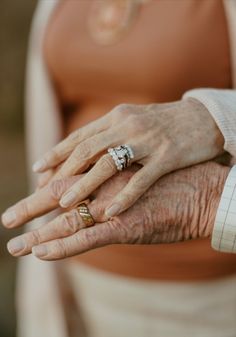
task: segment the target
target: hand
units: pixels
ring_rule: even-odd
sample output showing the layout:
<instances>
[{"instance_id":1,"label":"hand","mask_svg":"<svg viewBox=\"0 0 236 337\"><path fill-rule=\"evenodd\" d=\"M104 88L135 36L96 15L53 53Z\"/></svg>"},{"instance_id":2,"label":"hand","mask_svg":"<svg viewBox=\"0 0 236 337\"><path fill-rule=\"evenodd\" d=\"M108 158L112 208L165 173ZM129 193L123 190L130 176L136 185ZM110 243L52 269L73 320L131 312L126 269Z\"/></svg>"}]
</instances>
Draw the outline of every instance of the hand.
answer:
<instances>
[{"instance_id":1,"label":"hand","mask_svg":"<svg viewBox=\"0 0 236 337\"><path fill-rule=\"evenodd\" d=\"M155 183L133 206L123 213L110 219L104 215L104 210L114 195L120 191L137 171L136 166L118 174L109 180L96 190L93 196L94 200L89 205L90 212L97 223L94 227L85 228L84 224L77 211L73 209L61 215L47 224L32 232L24 234L10 241L8 247L9 251L16 256L28 254L33 250L34 255L44 260L51 260L60 259L85 252L92 249L111 244L150 244L175 242L209 236L212 231L215 216L221 194L230 168L212 162L208 162L167 175ZM67 179L53 183L38 192L38 196L32 196L25 201L24 207L18 207L17 213L19 216L15 226L34 216L32 212L33 207L29 205L34 200L34 206L38 205L38 210L34 209L34 214L40 215L43 208L52 209L56 201L67 187L74 182ZM50 189L51 200L40 202L47 195ZM27 209L28 213L24 218L20 210ZM74 181L79 177L73 177Z\"/></svg>"},{"instance_id":2,"label":"hand","mask_svg":"<svg viewBox=\"0 0 236 337\"><path fill-rule=\"evenodd\" d=\"M135 105L124 104L116 107L105 116L74 132L50 151L38 162L34 166L35 171L42 172L51 169L56 169L58 164L63 164L52 179L59 179L82 173L93 164L96 163L85 176L64 193L60 201L61 207L70 207L85 199L98 187L117 172L113 161L109 154L104 154L107 148L123 144L128 144L133 148L136 162L142 165L126 186L109 202L105 211L108 217L118 215L129 207L159 178L165 174L174 170L185 167L211 159L223 152L223 137L211 116L205 107L195 99L189 99L167 104Z\"/></svg>"}]
</instances>

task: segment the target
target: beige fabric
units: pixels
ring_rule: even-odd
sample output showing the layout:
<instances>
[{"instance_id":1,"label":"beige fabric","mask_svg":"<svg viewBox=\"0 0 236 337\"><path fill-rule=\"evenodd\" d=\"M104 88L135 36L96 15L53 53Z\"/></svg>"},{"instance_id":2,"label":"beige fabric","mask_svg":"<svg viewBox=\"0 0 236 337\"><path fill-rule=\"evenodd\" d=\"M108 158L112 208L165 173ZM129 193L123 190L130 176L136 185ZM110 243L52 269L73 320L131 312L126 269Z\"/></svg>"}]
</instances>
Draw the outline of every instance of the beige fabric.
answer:
<instances>
[{"instance_id":1,"label":"beige fabric","mask_svg":"<svg viewBox=\"0 0 236 337\"><path fill-rule=\"evenodd\" d=\"M145 281L118 276L93 269L80 264L76 267L72 264L67 267L77 301L81 308L81 314L87 328L87 337L194 337L236 337L236 275L221 280L197 283L168 283Z\"/></svg>"},{"instance_id":2,"label":"beige fabric","mask_svg":"<svg viewBox=\"0 0 236 337\"><path fill-rule=\"evenodd\" d=\"M30 172L32 163L49 148L59 141L61 137L61 127L58 108L53 90L48 78L46 69L43 61L41 44L46 23L57 1L52 0L50 1L40 1L35 14L30 37L27 69L26 88L26 133L28 156L28 167ZM44 263L29 255L20 261L18 267L17 301L18 321L17 319L19 336L24 337L64 337L67 335L63 309L61 301L59 289L57 285L57 277L53 263ZM46 217L42 220L37 220L31 223L30 227L38 226L41 221L46 221ZM35 175L29 175L32 190L35 184Z\"/></svg>"},{"instance_id":3,"label":"beige fabric","mask_svg":"<svg viewBox=\"0 0 236 337\"><path fill-rule=\"evenodd\" d=\"M26 104L26 123L27 141L29 169L33 161L59 141L61 137L61 124L59 112L52 87L49 81L42 55L42 40L45 27L52 12L58 0L40 0L33 22L29 46L29 51L27 73ZM53 263L43 263L30 256L21 260L18 276L19 280L18 293L18 336L23 337L67 337L66 324L64 320L62 302L61 304L60 295ZM232 46L235 45L236 35L236 24L235 0L225 0L226 11L228 18L231 36ZM232 58L234 64L236 63L236 52L235 46L231 48L234 54ZM35 184L34 178L30 174L31 182L31 187L34 188ZM31 226L39 225L40 222L34 221ZM236 77L236 70L234 65L234 79ZM45 135L42 138L42 129ZM43 219L39 221L45 221L45 217ZM145 333L145 337L150 336Z\"/></svg>"}]
</instances>

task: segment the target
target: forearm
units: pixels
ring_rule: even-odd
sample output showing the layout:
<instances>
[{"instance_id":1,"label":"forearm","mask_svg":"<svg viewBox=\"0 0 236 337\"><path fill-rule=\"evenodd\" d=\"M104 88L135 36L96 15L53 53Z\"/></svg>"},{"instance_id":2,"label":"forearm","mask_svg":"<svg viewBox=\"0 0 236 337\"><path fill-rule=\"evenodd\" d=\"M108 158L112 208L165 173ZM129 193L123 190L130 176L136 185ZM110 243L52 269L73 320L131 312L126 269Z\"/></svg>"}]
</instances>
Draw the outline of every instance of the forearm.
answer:
<instances>
[{"instance_id":1,"label":"forearm","mask_svg":"<svg viewBox=\"0 0 236 337\"><path fill-rule=\"evenodd\" d=\"M199 231L199 237L208 237L212 235L214 225L217 211L219 206L219 204L225 184L228 175L230 170L230 168L226 166L220 166L216 172L213 171L212 174L214 177L215 182L213 186L207 192L207 186L205 196L201 199L201 191L199 194L199 198L200 218L201 220L198 225Z\"/></svg>"}]
</instances>

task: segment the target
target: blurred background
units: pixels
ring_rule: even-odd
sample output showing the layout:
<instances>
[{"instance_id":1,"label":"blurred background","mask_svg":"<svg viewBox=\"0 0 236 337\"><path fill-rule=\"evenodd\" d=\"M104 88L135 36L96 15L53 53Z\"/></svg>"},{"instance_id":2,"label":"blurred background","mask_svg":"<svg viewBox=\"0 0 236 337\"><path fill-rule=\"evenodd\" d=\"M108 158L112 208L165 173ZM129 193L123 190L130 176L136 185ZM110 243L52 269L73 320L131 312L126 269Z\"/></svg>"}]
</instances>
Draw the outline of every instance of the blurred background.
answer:
<instances>
[{"instance_id":1,"label":"blurred background","mask_svg":"<svg viewBox=\"0 0 236 337\"><path fill-rule=\"evenodd\" d=\"M0 3L0 102L0 212L24 196L27 192L24 145L23 99L24 89L24 77L27 45L29 29L32 15L36 2L35 0L13 1L15 0L1 0ZM0 337L15 337L15 316L14 299L16 267L16 258L11 258L6 249L6 242L13 236L13 232L7 231L0 225L1 244L0 245L0 270L1 274L0 281Z\"/></svg>"}]
</instances>

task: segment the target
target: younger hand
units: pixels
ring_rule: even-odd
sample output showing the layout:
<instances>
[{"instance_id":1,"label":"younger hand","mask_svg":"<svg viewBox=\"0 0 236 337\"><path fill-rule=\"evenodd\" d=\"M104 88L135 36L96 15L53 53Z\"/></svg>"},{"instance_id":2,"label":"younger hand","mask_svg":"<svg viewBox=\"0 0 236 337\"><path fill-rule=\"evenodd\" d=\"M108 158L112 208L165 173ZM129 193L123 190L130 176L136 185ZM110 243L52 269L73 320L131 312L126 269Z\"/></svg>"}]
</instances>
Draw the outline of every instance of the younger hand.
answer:
<instances>
[{"instance_id":1,"label":"younger hand","mask_svg":"<svg viewBox=\"0 0 236 337\"><path fill-rule=\"evenodd\" d=\"M162 176L172 171L212 159L223 152L224 139L214 120L203 104L193 99L186 99L181 101L162 104L153 104L145 105L123 104L118 106L101 118L75 131L45 155L34 167L36 171L41 172L50 169L54 170L61 164L53 179L59 179L82 173L94 164L87 174L61 195L60 205L65 208L72 207L88 197L92 193L103 183L117 172L115 164L109 154L105 154L108 148L124 144L130 145L134 153L133 161L141 165L140 170L135 173L127 184L109 202L105 211L108 216L114 216L119 214L130 207L156 181Z\"/></svg>"}]
</instances>

